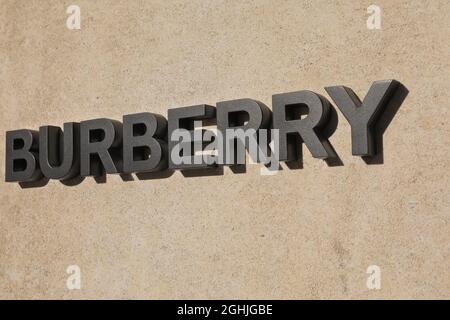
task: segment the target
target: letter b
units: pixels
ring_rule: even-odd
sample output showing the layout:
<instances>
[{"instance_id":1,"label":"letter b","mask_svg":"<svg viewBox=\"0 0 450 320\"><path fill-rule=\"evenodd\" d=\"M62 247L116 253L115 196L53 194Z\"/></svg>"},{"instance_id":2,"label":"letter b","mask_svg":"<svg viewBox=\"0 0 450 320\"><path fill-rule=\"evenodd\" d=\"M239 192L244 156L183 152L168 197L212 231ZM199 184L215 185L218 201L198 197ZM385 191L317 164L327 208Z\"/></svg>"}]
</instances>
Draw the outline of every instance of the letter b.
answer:
<instances>
[{"instance_id":1,"label":"letter b","mask_svg":"<svg viewBox=\"0 0 450 320\"><path fill-rule=\"evenodd\" d=\"M10 131L6 132L6 163L5 182L30 182L39 180L42 176L38 163L38 133L39 132L25 129L23 130Z\"/></svg>"},{"instance_id":2,"label":"letter b","mask_svg":"<svg viewBox=\"0 0 450 320\"><path fill-rule=\"evenodd\" d=\"M137 114L125 115L123 118L123 173L142 172L151 172L163 170L167 167L167 144L164 140L167 134L167 120L161 115L149 113L141 113Z\"/></svg>"}]
</instances>

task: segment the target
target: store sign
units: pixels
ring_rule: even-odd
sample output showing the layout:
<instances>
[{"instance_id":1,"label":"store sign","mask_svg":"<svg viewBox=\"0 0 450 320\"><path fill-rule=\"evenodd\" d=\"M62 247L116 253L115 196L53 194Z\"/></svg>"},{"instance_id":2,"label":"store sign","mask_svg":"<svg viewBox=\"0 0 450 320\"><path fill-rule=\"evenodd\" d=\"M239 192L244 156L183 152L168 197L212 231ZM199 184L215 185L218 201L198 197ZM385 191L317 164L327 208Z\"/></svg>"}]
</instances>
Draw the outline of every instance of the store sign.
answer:
<instances>
[{"instance_id":1,"label":"store sign","mask_svg":"<svg viewBox=\"0 0 450 320\"><path fill-rule=\"evenodd\" d=\"M75 122L64 123L63 128L52 126L42 126L36 131L25 129L6 132L6 160L5 181L10 182L32 182L45 178L65 181L79 177L100 176L106 174L124 174L158 172L168 170L198 170L221 166L235 166L245 164L246 150L257 163L276 164L273 170L278 170L278 161L289 162L298 160L300 151L299 145L303 143L315 158L327 160L338 157L328 139L334 132L337 121L335 109L326 98L312 91L302 91L272 95L272 110L262 103L251 99L241 99L218 102L216 106L200 105L168 109L168 119L159 114L143 113L124 115L122 122L105 118ZM374 81L362 102L350 88L342 86L333 86L324 88L351 126L352 155L368 157L376 155L376 127L383 113L393 100L394 94L401 85L395 80Z\"/></svg>"}]
</instances>

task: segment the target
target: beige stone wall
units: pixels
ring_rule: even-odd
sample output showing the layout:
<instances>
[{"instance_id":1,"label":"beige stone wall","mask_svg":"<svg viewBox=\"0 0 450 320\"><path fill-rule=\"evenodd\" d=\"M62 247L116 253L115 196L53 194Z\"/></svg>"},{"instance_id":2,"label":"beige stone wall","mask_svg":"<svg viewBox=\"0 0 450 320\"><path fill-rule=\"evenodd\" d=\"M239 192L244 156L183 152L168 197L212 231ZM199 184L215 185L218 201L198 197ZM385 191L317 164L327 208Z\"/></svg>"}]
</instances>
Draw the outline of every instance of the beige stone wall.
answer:
<instances>
[{"instance_id":1,"label":"beige stone wall","mask_svg":"<svg viewBox=\"0 0 450 320\"><path fill-rule=\"evenodd\" d=\"M37 129L40 125L107 117L120 120L123 114L148 111L167 115L168 108L246 97L257 99L271 106L271 94L309 89L327 96L323 86L345 84L363 97L374 80L394 78L402 82L410 92L384 135L384 165L369 165L351 154L350 127L340 112L338 129L330 139L345 165L331 168L304 149L304 169L284 170L273 176L261 176L257 165L248 166L246 174L234 174L226 168L224 176L185 178L178 171L168 179L123 182L119 176L109 176L103 185L89 178L74 188L52 181L42 188L21 189L18 184L0 182L0 298L302 298L450 298L450 177L449 92L450 56L450 1L375 1L382 9L382 30L368 30L366 9L372 1L125 1L0 1L0 174L4 177L5 131L22 128ZM66 288L66 268L73 263L81 267L82 289L70 291ZM81 31L66 29L66 8L70 3L81 6ZM382 276L382 290L366 289L366 267L380 265Z\"/></svg>"}]
</instances>

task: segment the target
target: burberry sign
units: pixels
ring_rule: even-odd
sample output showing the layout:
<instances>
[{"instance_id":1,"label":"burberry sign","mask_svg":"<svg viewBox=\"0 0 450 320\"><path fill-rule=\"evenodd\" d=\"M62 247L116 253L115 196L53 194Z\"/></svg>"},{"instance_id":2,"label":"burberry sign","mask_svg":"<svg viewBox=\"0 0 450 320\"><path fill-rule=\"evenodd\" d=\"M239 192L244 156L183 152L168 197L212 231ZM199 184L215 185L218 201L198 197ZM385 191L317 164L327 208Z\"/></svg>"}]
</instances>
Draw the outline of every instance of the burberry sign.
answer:
<instances>
[{"instance_id":1,"label":"burberry sign","mask_svg":"<svg viewBox=\"0 0 450 320\"><path fill-rule=\"evenodd\" d=\"M10 182L33 182L42 179L54 179L66 181L76 178L109 174L153 173L169 170L201 170L226 166L234 167L246 164L247 153L253 162L264 164L268 172L278 170L280 161L290 163L297 161L301 155L300 145L304 144L314 158L329 160L338 157L329 140L337 126L337 112L327 98L312 91L303 90L294 92L276 94L272 95L272 110L260 101L246 98L219 102L214 106L204 104L169 109L167 119L161 115L148 112L124 115L122 122L106 118L64 123L63 128L47 125L35 130L23 129L6 132L6 160L5 181ZM402 85L397 80L383 80L373 82L363 100L359 99L352 89L344 86L325 87L326 91L350 125L353 156L372 157L378 154L376 132L384 113L394 106L396 93Z\"/></svg>"}]
</instances>

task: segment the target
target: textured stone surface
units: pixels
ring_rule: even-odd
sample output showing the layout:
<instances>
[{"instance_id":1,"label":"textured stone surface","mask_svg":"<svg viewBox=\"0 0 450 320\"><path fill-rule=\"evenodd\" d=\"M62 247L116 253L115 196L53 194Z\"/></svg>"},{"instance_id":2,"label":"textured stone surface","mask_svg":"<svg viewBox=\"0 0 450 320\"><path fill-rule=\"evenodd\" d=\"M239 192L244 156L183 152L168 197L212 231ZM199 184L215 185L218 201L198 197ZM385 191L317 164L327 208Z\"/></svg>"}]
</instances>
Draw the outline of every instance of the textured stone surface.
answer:
<instances>
[{"instance_id":1,"label":"textured stone surface","mask_svg":"<svg viewBox=\"0 0 450 320\"><path fill-rule=\"evenodd\" d=\"M179 1L0 1L0 174L4 177L5 131L100 117L120 119L123 114L146 111L167 114L167 108L246 97L258 99L270 106L272 94L307 89L326 95L324 86L340 84L350 86L363 98L373 80L396 78L411 91L384 135L384 165L370 165L351 155L350 128L340 112L338 129L331 139L345 166L330 167L304 150L304 169L285 169L274 176L260 176L258 165L249 166L246 174L233 174L228 168L223 176L184 178L179 171L168 179L123 182L118 176L110 176L104 185L88 179L74 188L52 181L44 188L21 189L18 184L0 183L0 298L402 298L450 298L450 177L449 87L450 63L450 1L376 1L382 9L382 30L367 30L366 25L368 1ZM65 27L66 7L73 2L81 7L82 30L72 32ZM66 267L72 263L81 266L82 290L69 291L66 287ZM382 271L382 290L366 289L366 268L375 263Z\"/></svg>"}]
</instances>

